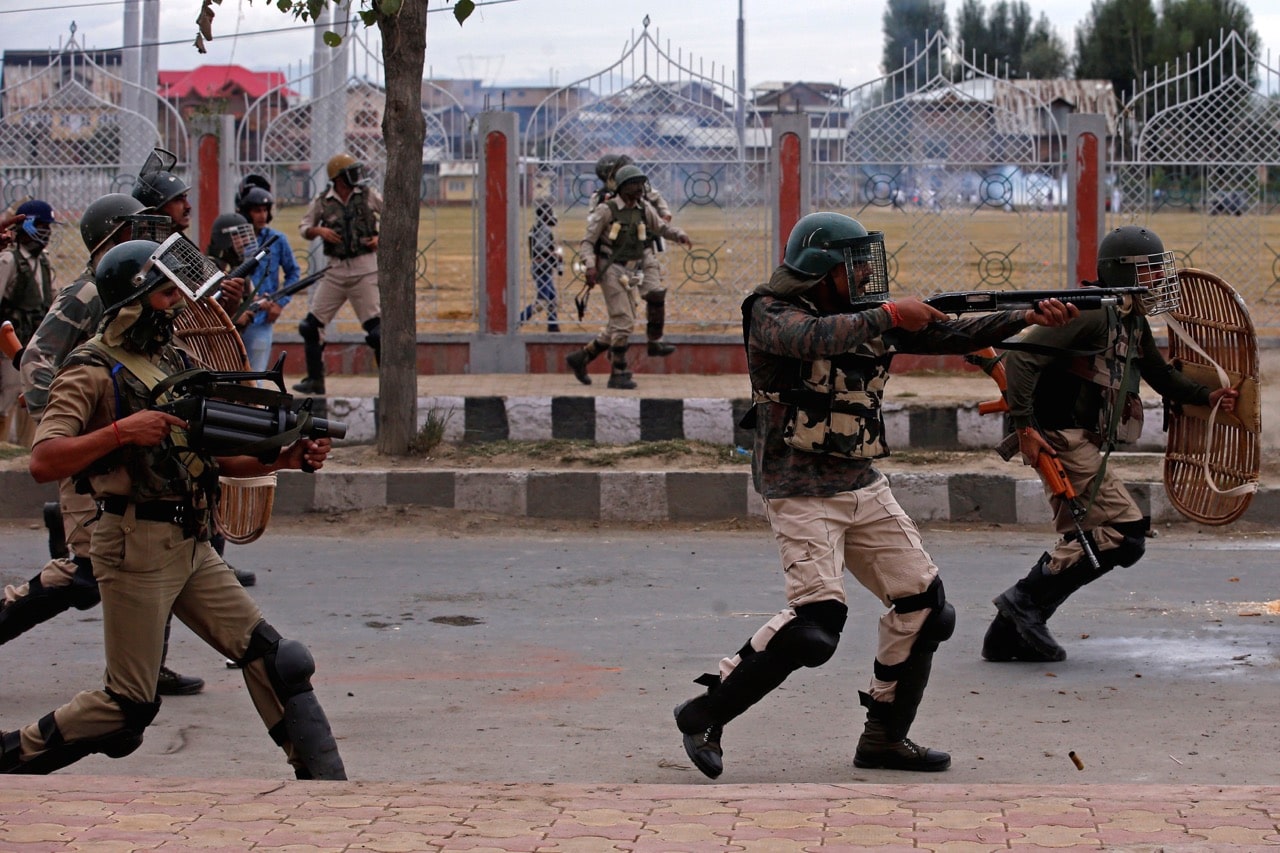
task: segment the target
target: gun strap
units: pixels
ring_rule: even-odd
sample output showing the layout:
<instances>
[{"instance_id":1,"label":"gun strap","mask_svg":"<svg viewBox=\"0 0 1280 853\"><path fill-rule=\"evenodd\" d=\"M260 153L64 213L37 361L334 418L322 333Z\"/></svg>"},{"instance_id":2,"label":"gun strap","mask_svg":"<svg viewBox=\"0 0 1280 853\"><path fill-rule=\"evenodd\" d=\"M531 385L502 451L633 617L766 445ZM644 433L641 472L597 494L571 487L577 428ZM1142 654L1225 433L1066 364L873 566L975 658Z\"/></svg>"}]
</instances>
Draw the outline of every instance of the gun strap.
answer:
<instances>
[{"instance_id":1,"label":"gun strap","mask_svg":"<svg viewBox=\"0 0 1280 853\"><path fill-rule=\"evenodd\" d=\"M1137 380L1133 371L1133 361L1137 351L1139 342L1134 339L1138 324L1136 320L1131 323L1117 312L1108 309L1109 324L1125 324L1129 326L1125 359L1118 391L1108 419L1107 433L1103 438L1101 462L1090 489L1089 500L1085 508L1086 513L1090 510L1100 489L1110 456L1115 446L1115 436L1121 415L1127 404L1127 394L1137 388Z\"/></svg>"}]
</instances>

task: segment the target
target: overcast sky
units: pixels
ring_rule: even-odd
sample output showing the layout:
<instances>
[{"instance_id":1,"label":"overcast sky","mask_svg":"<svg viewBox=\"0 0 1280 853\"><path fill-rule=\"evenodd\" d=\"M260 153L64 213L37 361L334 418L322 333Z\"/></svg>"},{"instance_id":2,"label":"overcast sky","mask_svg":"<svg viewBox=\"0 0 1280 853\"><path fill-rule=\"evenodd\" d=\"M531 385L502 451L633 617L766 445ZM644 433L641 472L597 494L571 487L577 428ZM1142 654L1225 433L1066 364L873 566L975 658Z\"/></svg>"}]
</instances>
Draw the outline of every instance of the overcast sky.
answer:
<instances>
[{"instance_id":1,"label":"overcast sky","mask_svg":"<svg viewBox=\"0 0 1280 853\"><path fill-rule=\"evenodd\" d=\"M431 77L478 78L489 84L568 84L603 70L618 60L647 15L661 44L694 59L704 73L725 73L730 84L737 65L736 30L740 5L746 21L746 78L749 86L766 81L803 79L857 85L880 76L883 4L874 0L647 0L631 3L606 0L480 0L473 16L461 28L440 0L431 0L426 61ZM203 57L192 46L199 0L163 0L160 31L162 69L190 68L202 63L237 63L257 70L296 69L310 57L311 32L275 9L273 0L223 0L214 22L215 39ZM55 47L68 38L72 20L77 26L77 40L89 48L121 47L124 0L73 0L51 5L38 0L0 0L0 50ZM1070 50L1075 29L1090 4L1089 0L1036 0L1030 4L1037 14L1043 10ZM1280 65L1280 2L1249 1L1264 50L1273 51L1270 68ZM961 0L946 4L953 24Z\"/></svg>"}]
</instances>

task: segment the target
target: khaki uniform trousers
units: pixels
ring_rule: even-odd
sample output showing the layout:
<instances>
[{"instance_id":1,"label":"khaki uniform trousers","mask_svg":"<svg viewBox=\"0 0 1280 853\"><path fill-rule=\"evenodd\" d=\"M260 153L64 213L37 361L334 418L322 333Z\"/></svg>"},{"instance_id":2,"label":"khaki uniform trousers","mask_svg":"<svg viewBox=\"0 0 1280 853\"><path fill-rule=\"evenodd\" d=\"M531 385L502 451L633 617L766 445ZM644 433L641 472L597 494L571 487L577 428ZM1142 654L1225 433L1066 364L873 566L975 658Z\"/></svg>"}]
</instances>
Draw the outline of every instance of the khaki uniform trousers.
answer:
<instances>
[{"instance_id":1,"label":"khaki uniform trousers","mask_svg":"<svg viewBox=\"0 0 1280 853\"><path fill-rule=\"evenodd\" d=\"M218 653L236 661L246 654L253 629L263 618L260 610L210 544L185 537L182 528L172 523L136 520L132 504L123 516L105 512L93 527L91 554L101 596L106 664L104 687L137 703L154 703L164 641L164 630L170 611ZM87 690L53 712L59 729L68 743L118 732L125 728L125 716L120 706L103 690ZM243 673L252 701L268 730L279 724L284 711L270 684L261 658L245 666ZM21 730L21 757L26 762L46 749L38 724L31 724ZM292 763L292 744L285 743L284 748Z\"/></svg>"},{"instance_id":2,"label":"khaki uniform trousers","mask_svg":"<svg viewBox=\"0 0 1280 853\"><path fill-rule=\"evenodd\" d=\"M889 608L880 618L876 659L888 666L906 661L931 608L902 614L891 608L893 600L925 592L937 575L938 569L924 549L918 528L896 501L883 474L867 487L826 497L804 496L765 500L765 510L779 547L788 606L757 631L749 643L760 652L781 628L796 617L795 607L831 599L847 604L844 577L845 570ZM870 692L875 701L892 702L897 684L872 678ZM723 682L740 661L739 655L721 660L720 675Z\"/></svg>"},{"instance_id":3,"label":"khaki uniform trousers","mask_svg":"<svg viewBox=\"0 0 1280 853\"><path fill-rule=\"evenodd\" d=\"M376 252L370 252L347 259L328 258L328 265L322 278L316 285L312 294L309 310L322 324L329 325L345 302L349 301L361 324L380 316L380 299L377 276L378 272Z\"/></svg>"},{"instance_id":4,"label":"khaki uniform trousers","mask_svg":"<svg viewBox=\"0 0 1280 853\"><path fill-rule=\"evenodd\" d=\"M1101 484L1091 506L1089 500L1095 478L1102 467L1102 455L1099 448L1082 428L1057 431L1045 431L1046 440L1056 451L1070 482L1078 496L1078 500L1089 508L1082 528L1091 532L1098 550L1105 551L1119 547L1125 537L1110 525L1114 522L1130 522L1142 520L1143 515L1119 476L1109 469L1103 473ZM1050 553L1049 573L1055 574L1084 558L1084 552L1078 541L1061 538ZM1068 503L1062 497L1053 495L1046 484L1045 492L1054 516L1055 529L1060 534L1075 534L1075 527Z\"/></svg>"},{"instance_id":5,"label":"khaki uniform trousers","mask_svg":"<svg viewBox=\"0 0 1280 853\"><path fill-rule=\"evenodd\" d=\"M635 324L637 303L637 270L640 265L637 261L626 265L612 264L606 268L599 282L608 313L608 321L603 333L597 339L600 344L612 347L626 347Z\"/></svg>"}]
</instances>

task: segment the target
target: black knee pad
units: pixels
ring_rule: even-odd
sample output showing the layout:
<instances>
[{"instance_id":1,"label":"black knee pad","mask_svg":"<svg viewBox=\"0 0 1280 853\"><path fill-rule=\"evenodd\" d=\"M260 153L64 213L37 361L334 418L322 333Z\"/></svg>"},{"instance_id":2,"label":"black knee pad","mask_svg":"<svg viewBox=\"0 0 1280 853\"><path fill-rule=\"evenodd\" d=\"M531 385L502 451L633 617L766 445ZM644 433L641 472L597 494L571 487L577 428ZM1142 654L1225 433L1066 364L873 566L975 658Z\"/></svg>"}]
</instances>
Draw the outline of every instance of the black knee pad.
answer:
<instances>
[{"instance_id":1,"label":"black knee pad","mask_svg":"<svg viewBox=\"0 0 1280 853\"><path fill-rule=\"evenodd\" d=\"M1118 547L1098 553L1099 561L1106 570L1116 567L1130 567L1145 555L1145 541L1149 526L1149 519L1145 518L1137 521L1117 523L1110 525L1124 537Z\"/></svg>"},{"instance_id":2,"label":"black knee pad","mask_svg":"<svg viewBox=\"0 0 1280 853\"><path fill-rule=\"evenodd\" d=\"M310 678L315 672L315 661L307 647L299 641L284 638L264 620L254 627L247 653L238 663L242 667L255 660L262 659L272 688L282 703L299 694L312 690Z\"/></svg>"},{"instance_id":3,"label":"black knee pad","mask_svg":"<svg viewBox=\"0 0 1280 853\"><path fill-rule=\"evenodd\" d=\"M936 650L940 643L950 639L954 632L956 621L956 613L954 607L946 600L944 585L939 576L935 576L929 587L923 592L915 595L893 600L893 608L899 613L910 613L929 608L931 612L920 628L913 651L931 652Z\"/></svg>"},{"instance_id":4,"label":"black knee pad","mask_svg":"<svg viewBox=\"0 0 1280 853\"><path fill-rule=\"evenodd\" d=\"M641 297L648 303L658 305L664 305L667 292L664 288L659 288L648 292Z\"/></svg>"},{"instance_id":5,"label":"black knee pad","mask_svg":"<svg viewBox=\"0 0 1280 853\"><path fill-rule=\"evenodd\" d=\"M796 618L787 623L769 642L769 649L788 658L798 666L817 667L827 662L835 653L847 617L848 607L841 602L829 600L795 607Z\"/></svg>"},{"instance_id":6,"label":"black knee pad","mask_svg":"<svg viewBox=\"0 0 1280 853\"><path fill-rule=\"evenodd\" d=\"M325 325L318 320L313 314L308 313L299 324L298 329L299 334L304 342L313 344L320 343L321 339L321 333Z\"/></svg>"}]
</instances>

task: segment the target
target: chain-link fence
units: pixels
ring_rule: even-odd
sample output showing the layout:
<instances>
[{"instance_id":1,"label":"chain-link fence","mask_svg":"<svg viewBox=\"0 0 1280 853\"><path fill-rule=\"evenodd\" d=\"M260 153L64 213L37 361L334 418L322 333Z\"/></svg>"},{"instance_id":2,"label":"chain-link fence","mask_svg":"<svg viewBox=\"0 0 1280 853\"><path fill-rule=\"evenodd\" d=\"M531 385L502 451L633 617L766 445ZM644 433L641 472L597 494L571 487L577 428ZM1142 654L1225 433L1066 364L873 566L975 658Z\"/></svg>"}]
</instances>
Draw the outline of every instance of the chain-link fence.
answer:
<instances>
[{"instance_id":1,"label":"chain-link fence","mask_svg":"<svg viewBox=\"0 0 1280 853\"><path fill-rule=\"evenodd\" d=\"M328 185L327 163L335 154L348 153L361 162L365 180L381 191L386 168L386 151L382 128L386 102L382 61L364 30L353 30L326 63L271 89L250 105L237 131L235 167L240 175L257 172L272 181L280 216L293 238L305 209ZM452 94L432 84L424 83L426 133L423 145L417 281L417 324L422 331L475 331L478 313L471 234L474 211L472 192L455 201L445 184L453 174L476 175L471 118ZM318 240L306 249L295 252L304 271L324 265ZM355 332L359 325L340 314L334 330ZM442 228L451 236L442 243Z\"/></svg>"},{"instance_id":2,"label":"chain-link fence","mask_svg":"<svg viewBox=\"0 0 1280 853\"><path fill-rule=\"evenodd\" d=\"M6 63L4 88L0 92L0 197L7 208L33 197L50 202L58 222L47 250L59 281L67 283L83 269L87 254L79 232L79 219L86 205L106 192L130 193L139 168L156 145L174 153L178 161L172 171L181 177L187 173L188 135L183 117L173 105L120 75L120 53L88 50L74 37L74 31L60 51L32 51Z\"/></svg>"},{"instance_id":3,"label":"chain-link fence","mask_svg":"<svg viewBox=\"0 0 1280 853\"><path fill-rule=\"evenodd\" d=\"M572 297L582 291L584 269L578 259L578 247L584 235L590 197L602 185L594 170L601 155L627 155L639 166L670 209L673 223L687 232L695 244L689 249L667 240L660 255L667 300L667 330L676 332L727 331L737 324L740 301L770 268L767 180L768 151L760 117L719 74L699 72L699 59L661 44L646 17L643 29L632 37L616 64L552 93L536 107L523 128L524 183L521 221L525 234L533 224L535 205L542 200L553 205L558 217L557 234L567 262L558 289L559 321L594 331L606 317L602 298L591 302L580 325ZM520 306L536 302L527 253L522 253ZM536 332L546 318L532 315L523 327Z\"/></svg>"},{"instance_id":4,"label":"chain-link fence","mask_svg":"<svg viewBox=\"0 0 1280 853\"><path fill-rule=\"evenodd\" d=\"M1252 51L1241 35L1229 31L1220 44L1172 66L1155 70L1135 88L1136 94L1125 108L1112 146L1108 201L1111 225L1134 223L1150 225L1183 265L1212 271L1233 285L1249 305L1256 326L1273 329L1280 324L1280 174L1280 102L1259 92L1276 92L1280 85L1280 73Z\"/></svg>"},{"instance_id":5,"label":"chain-link fence","mask_svg":"<svg viewBox=\"0 0 1280 853\"><path fill-rule=\"evenodd\" d=\"M1064 220L1066 172L1062 157L1065 135L1054 109L1050 81L1010 80L962 58L942 34L934 34L901 70L848 91L837 108L829 110L812 136L812 207L848 213L870 229L884 231L893 293L923 297L943 290L1059 287L1065 277Z\"/></svg>"}]
</instances>

